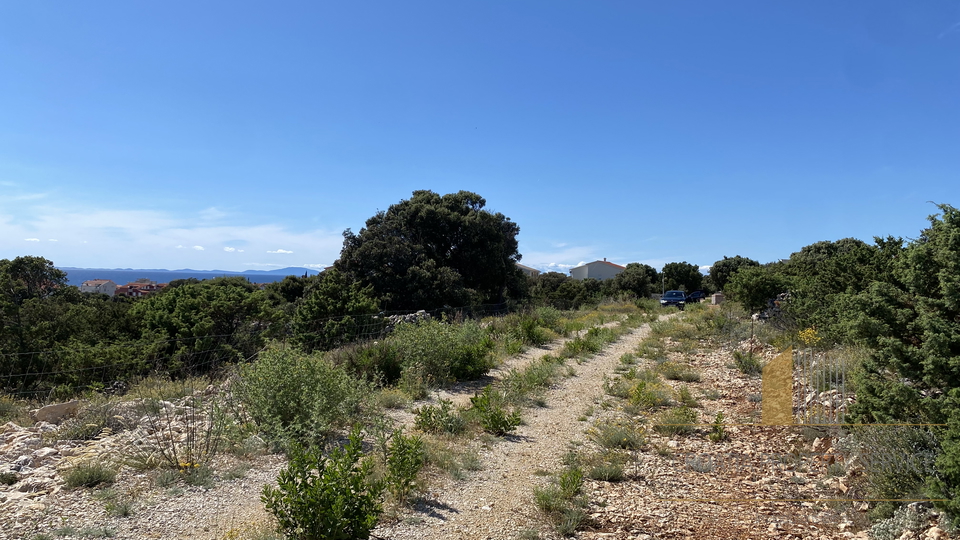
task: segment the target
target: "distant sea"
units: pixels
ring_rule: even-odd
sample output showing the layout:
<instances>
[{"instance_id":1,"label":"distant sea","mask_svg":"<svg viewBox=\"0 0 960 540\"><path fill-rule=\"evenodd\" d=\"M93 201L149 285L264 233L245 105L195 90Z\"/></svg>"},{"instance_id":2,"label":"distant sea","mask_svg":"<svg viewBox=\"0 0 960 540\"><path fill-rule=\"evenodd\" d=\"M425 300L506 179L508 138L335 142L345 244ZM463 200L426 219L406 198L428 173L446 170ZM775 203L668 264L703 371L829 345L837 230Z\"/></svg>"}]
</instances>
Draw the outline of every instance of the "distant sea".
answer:
<instances>
[{"instance_id":1,"label":"distant sea","mask_svg":"<svg viewBox=\"0 0 960 540\"><path fill-rule=\"evenodd\" d=\"M243 277L254 283L266 283L280 281L289 275L303 276L305 272L315 276L316 271L302 268L288 268L269 273L263 272L249 272L237 273L221 271L167 270L147 269L143 270L127 269L98 269L76 268L61 268L67 275L67 284L79 287L84 281L95 279L104 279L111 280L119 285L123 285L141 278L146 278L159 283L168 283L173 280L179 279L196 278L202 280L225 276L230 277Z\"/></svg>"}]
</instances>

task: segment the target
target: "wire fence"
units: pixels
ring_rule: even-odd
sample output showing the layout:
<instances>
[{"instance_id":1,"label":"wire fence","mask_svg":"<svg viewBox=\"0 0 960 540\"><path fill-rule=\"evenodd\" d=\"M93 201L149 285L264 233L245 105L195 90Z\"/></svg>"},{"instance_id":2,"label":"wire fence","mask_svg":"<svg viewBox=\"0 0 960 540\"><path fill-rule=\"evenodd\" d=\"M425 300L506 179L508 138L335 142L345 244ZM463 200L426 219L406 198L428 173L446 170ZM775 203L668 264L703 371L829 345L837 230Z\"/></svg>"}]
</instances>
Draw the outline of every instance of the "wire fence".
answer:
<instances>
[{"instance_id":1,"label":"wire fence","mask_svg":"<svg viewBox=\"0 0 960 540\"><path fill-rule=\"evenodd\" d=\"M813 349L794 350L794 390L795 416L798 422L804 424L838 425L844 423L849 405L852 401L852 396L846 380L851 366L845 354L835 352L817 351Z\"/></svg>"},{"instance_id":2,"label":"wire fence","mask_svg":"<svg viewBox=\"0 0 960 540\"><path fill-rule=\"evenodd\" d=\"M143 339L120 343L101 343L89 346L60 347L49 350L0 354L0 393L23 399L51 401L93 390L108 393L121 393L134 381L156 372L175 378L194 376L219 377L225 367L254 360L270 341L293 342L310 350L327 350L353 343L381 339L387 336L398 324L432 320L455 322L507 314L511 309L506 303L473 306L445 307L429 310L390 311L359 315L345 315L319 318L303 323L295 330L292 324L268 327L254 325L230 334L194 336L170 339Z\"/></svg>"}]
</instances>

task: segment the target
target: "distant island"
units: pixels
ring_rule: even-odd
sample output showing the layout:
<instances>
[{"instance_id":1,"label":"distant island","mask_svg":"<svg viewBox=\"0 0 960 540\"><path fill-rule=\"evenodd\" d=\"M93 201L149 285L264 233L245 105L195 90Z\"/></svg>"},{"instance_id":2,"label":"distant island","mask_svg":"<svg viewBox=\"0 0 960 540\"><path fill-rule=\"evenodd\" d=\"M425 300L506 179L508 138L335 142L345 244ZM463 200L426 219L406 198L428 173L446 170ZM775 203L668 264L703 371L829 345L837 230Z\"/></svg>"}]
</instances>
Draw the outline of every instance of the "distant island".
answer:
<instances>
[{"instance_id":1,"label":"distant island","mask_svg":"<svg viewBox=\"0 0 960 540\"><path fill-rule=\"evenodd\" d=\"M110 280L120 284L145 278L162 283L167 283L174 280L191 278L206 279L237 276L246 278L253 282L262 283L280 281L287 276L310 276L319 274L318 270L301 267L292 267L264 270L248 270L240 272L221 270L167 269L93 268L58 267L67 273L67 284L79 287L84 281L98 279Z\"/></svg>"}]
</instances>

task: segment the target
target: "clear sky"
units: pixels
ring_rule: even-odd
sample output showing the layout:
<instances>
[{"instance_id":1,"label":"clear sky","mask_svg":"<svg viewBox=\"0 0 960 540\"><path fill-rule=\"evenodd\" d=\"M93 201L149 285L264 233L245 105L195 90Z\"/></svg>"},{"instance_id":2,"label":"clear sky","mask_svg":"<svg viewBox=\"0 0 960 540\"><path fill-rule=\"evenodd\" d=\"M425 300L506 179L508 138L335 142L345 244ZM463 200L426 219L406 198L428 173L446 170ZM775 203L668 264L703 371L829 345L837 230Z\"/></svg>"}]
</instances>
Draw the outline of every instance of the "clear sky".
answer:
<instances>
[{"instance_id":1,"label":"clear sky","mask_svg":"<svg viewBox=\"0 0 960 540\"><path fill-rule=\"evenodd\" d=\"M367 218L419 190L476 192L519 225L523 264L563 270L584 261L710 264L726 255L773 261L816 241L893 235L916 238L937 203L960 204L960 0L836 2L598 1L372 1L350 2L174 1L156 2L5 2L0 5L0 258L40 254L60 266L244 270L329 264L338 256L344 228L360 229Z\"/></svg>"}]
</instances>

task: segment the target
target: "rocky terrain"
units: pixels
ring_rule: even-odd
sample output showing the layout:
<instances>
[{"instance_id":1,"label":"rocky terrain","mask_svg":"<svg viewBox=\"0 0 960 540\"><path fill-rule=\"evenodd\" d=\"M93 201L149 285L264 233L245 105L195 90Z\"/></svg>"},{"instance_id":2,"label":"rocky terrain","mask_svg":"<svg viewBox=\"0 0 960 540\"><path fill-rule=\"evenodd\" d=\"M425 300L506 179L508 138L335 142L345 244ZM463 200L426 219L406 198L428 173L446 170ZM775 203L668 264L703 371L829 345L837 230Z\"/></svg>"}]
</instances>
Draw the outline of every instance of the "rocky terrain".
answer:
<instances>
[{"instance_id":1,"label":"rocky terrain","mask_svg":"<svg viewBox=\"0 0 960 540\"><path fill-rule=\"evenodd\" d=\"M374 533L378 538L407 539L560 538L534 500L533 489L548 483L550 474L560 469L572 449L582 454L603 452L592 435L598 422L627 418L644 428L644 447L630 451L621 481L586 480L583 491L587 497L586 518L574 536L587 539L708 538L868 538L867 504L857 502L858 466L831 430L759 425L760 380L730 367L731 349L705 347L669 355L700 373L699 381L667 381L676 391L682 383L696 399L697 428L692 434L663 435L650 428L650 415L630 410L606 391L628 368L653 368L656 362L640 357L634 365L624 366L624 354L634 352L651 330L648 324L625 334L598 354L572 365L572 374L546 391L542 406L525 410L523 426L504 438L485 437L461 441L476 451L478 467L459 480L433 472L426 488L407 508L391 509ZM211 539L270 538L270 520L258 498L263 485L272 482L285 463L253 435L244 441L250 452L220 453L208 478L194 479L165 475L165 469L137 467L129 459L150 454L143 449L166 439L190 437L197 425L209 421L204 408L228 387L209 387L177 400L161 402L159 410L144 411L144 403L132 399L109 409L119 428L84 442L55 436L81 403L34 411L35 424L25 427L7 422L0 434L0 477L9 480L0 484L0 539L83 538L107 537L128 538ZM110 488L66 488L65 475L74 467L89 460L112 463L120 472ZM561 340L512 358L483 383L498 379L512 367L521 367L563 344ZM464 403L477 388L468 383L434 395ZM717 443L706 438L718 411L725 417L726 437ZM931 518L921 533L901 538L948 538ZM767 359L778 352L753 341L737 345ZM390 413L398 424L413 424L410 409Z\"/></svg>"}]
</instances>

